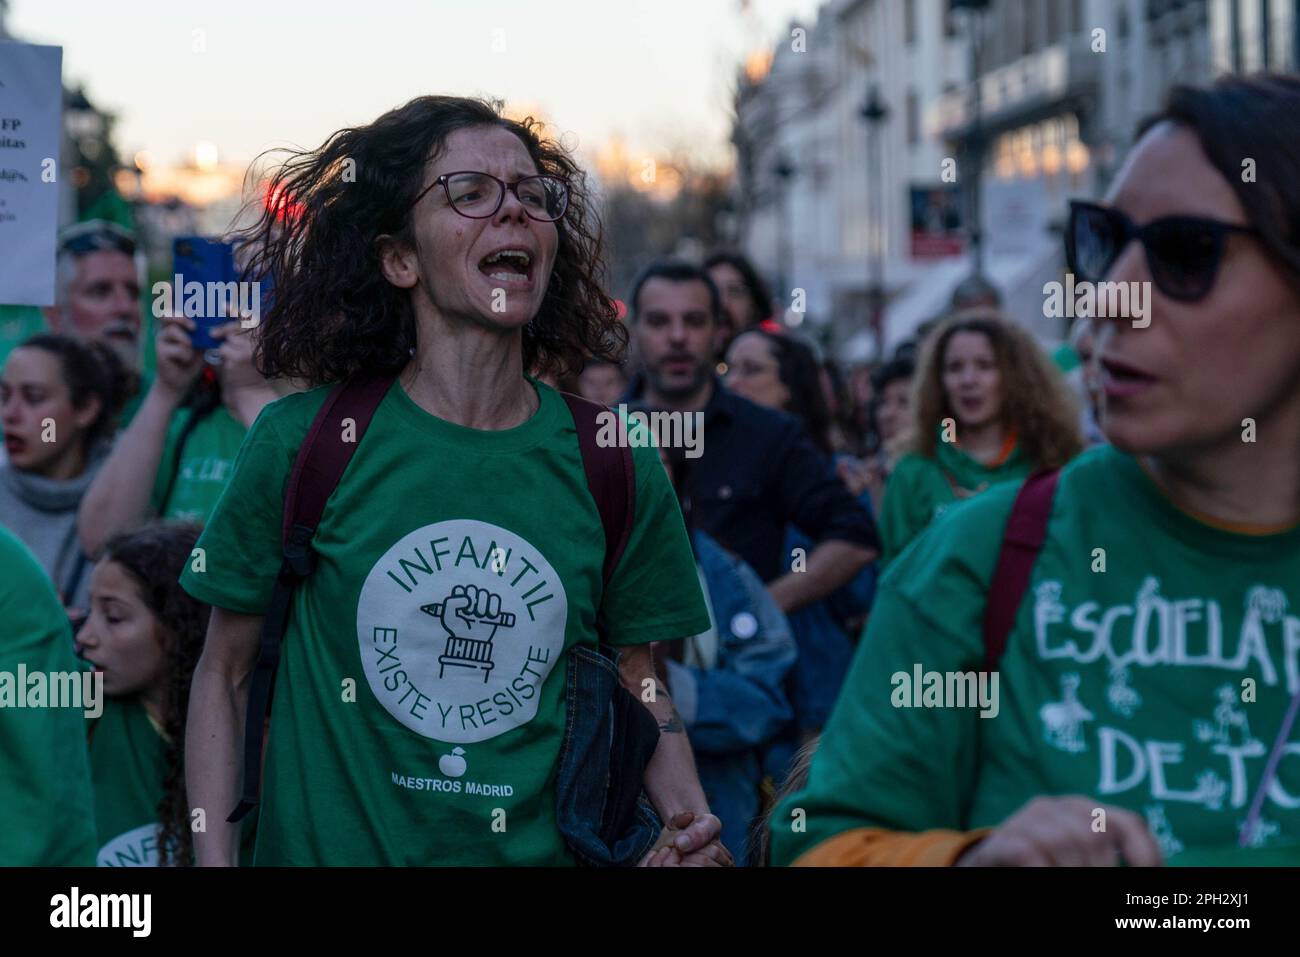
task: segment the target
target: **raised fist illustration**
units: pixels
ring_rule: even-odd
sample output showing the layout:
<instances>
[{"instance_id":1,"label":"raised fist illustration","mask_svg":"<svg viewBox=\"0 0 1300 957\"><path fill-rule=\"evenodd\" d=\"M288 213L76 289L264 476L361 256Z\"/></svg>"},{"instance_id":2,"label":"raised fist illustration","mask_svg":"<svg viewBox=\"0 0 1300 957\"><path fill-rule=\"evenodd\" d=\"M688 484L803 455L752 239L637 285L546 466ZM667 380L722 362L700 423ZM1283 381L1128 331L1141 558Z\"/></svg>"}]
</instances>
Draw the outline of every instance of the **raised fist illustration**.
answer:
<instances>
[{"instance_id":1,"label":"raised fist illustration","mask_svg":"<svg viewBox=\"0 0 1300 957\"><path fill-rule=\"evenodd\" d=\"M437 619L449 638L465 638L480 641L491 641L500 626L513 627L516 618L513 614L501 611L501 599L498 594L474 585L456 585L444 602L421 606L421 610Z\"/></svg>"}]
</instances>

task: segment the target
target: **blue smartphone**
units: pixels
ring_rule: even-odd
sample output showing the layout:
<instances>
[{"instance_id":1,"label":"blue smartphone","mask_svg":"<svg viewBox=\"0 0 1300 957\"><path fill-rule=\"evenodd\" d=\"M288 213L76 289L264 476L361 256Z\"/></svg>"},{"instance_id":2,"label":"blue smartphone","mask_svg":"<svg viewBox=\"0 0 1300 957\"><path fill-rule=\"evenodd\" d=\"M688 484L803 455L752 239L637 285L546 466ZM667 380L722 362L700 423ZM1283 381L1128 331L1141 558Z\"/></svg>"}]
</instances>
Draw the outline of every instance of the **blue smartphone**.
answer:
<instances>
[{"instance_id":1,"label":"blue smartphone","mask_svg":"<svg viewBox=\"0 0 1300 957\"><path fill-rule=\"evenodd\" d=\"M176 294L186 316L192 319L196 327L190 334L191 342L196 349L214 349L222 343L210 333L213 328L234 320L235 316L230 314L222 315L218 304L223 290L235 287L225 285L239 280L234 259L234 248L232 244L199 236L176 237L173 243L173 280L179 287L180 292ZM191 283L200 283L202 304L199 303Z\"/></svg>"}]
</instances>

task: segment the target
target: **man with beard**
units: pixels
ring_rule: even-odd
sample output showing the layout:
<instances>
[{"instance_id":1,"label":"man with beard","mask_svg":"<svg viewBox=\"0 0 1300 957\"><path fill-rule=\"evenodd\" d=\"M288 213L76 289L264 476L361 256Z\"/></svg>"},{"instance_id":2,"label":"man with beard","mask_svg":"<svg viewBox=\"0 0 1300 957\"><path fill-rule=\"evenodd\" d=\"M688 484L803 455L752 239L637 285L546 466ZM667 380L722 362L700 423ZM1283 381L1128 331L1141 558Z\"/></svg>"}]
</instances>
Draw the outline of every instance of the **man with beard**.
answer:
<instances>
[{"instance_id":1,"label":"man with beard","mask_svg":"<svg viewBox=\"0 0 1300 957\"><path fill-rule=\"evenodd\" d=\"M688 262L656 261L641 272L630 295L631 336L639 371L626 398L657 409L703 414L703 450L685 481L689 520L745 560L758 573L780 608L787 613L822 598L852 579L878 553L878 538L870 516L847 491L794 417L754 404L725 389L714 374L714 345L722 308L718 289L707 273ZM786 524L796 525L816 544L807 556L782 554Z\"/></svg>"},{"instance_id":2,"label":"man with beard","mask_svg":"<svg viewBox=\"0 0 1300 957\"><path fill-rule=\"evenodd\" d=\"M124 422L129 421L148 385L140 381L141 284L135 259L136 242L129 230L108 221L95 220L77 224L63 232L59 244L57 266L56 304L44 310L47 324L52 332L84 339L99 339L110 346L137 379L122 417Z\"/></svg>"}]
</instances>

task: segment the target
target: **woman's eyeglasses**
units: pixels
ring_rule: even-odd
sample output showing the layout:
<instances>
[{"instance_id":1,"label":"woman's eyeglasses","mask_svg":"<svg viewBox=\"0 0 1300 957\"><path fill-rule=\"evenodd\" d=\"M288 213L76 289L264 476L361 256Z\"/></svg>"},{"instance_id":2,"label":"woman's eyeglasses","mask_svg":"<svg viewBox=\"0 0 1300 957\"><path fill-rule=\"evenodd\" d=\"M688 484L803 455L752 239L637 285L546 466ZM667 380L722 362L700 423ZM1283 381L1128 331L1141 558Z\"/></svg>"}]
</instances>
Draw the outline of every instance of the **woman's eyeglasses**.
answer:
<instances>
[{"instance_id":1,"label":"woman's eyeglasses","mask_svg":"<svg viewBox=\"0 0 1300 957\"><path fill-rule=\"evenodd\" d=\"M1065 238L1068 269L1079 279L1092 283L1101 282L1131 240L1136 239L1142 244L1153 282L1164 295L1176 300L1194 302L1204 298L1213 287L1222 260L1226 238L1231 233L1258 235L1254 227L1204 218L1184 216L1163 217L1139 227L1120 210L1089 202L1071 201Z\"/></svg>"},{"instance_id":2,"label":"woman's eyeglasses","mask_svg":"<svg viewBox=\"0 0 1300 957\"><path fill-rule=\"evenodd\" d=\"M440 175L416 197L412 207L431 190L441 185L452 208L460 215L473 219L483 219L493 217L502 206L507 190L514 193L529 217L537 221L552 222L562 219L567 209L569 197L568 185L560 178L544 174L525 177L513 183L507 183L487 173L472 171L460 171Z\"/></svg>"}]
</instances>

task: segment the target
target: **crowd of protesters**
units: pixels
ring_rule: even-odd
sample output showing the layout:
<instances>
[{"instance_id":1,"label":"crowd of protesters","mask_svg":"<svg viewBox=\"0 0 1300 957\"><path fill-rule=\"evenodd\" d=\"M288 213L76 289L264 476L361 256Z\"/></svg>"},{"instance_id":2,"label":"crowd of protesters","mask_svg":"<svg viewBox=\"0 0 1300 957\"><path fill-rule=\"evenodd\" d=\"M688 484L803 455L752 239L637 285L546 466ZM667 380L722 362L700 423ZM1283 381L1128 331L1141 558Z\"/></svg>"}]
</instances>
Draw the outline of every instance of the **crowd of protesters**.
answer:
<instances>
[{"instance_id":1,"label":"crowd of protesters","mask_svg":"<svg viewBox=\"0 0 1300 957\"><path fill-rule=\"evenodd\" d=\"M1292 730L1300 676L1300 166L1300 80L1228 77L1209 88L1175 88L1101 198L1070 204L1066 262L1078 280L1151 283L1150 327L1102 311L1076 322L1056 363L1035 335L1036 317L1007 315L979 280L954 290L951 309L885 356L848 369L780 321L781 305L747 257L732 251L645 263L620 308L607 289L596 203L575 160L531 121L509 120L484 101L428 95L289 157L271 183L279 202L237 236L254 274L276 277L276 301L253 329L231 317L209 351L191 344L192 318L158 316L152 375L142 375L137 251L131 234L108 223L83 223L62 235L50 330L10 345L0 377L5 456L0 468L0 673L92 674L105 696L94 710L0 707L1 865L472 865L1105 864L1300 862L1300 746ZM646 422L661 414L698 419L704 441L694 450L645 440ZM1243 156L1258 160L1258 182L1239 176ZM596 425L618 409L615 444Z\"/></svg>"}]
</instances>

